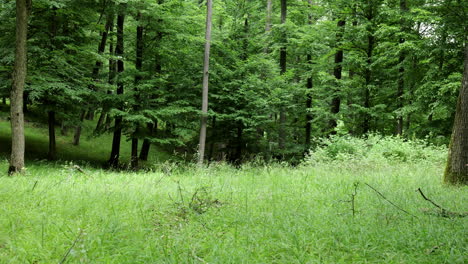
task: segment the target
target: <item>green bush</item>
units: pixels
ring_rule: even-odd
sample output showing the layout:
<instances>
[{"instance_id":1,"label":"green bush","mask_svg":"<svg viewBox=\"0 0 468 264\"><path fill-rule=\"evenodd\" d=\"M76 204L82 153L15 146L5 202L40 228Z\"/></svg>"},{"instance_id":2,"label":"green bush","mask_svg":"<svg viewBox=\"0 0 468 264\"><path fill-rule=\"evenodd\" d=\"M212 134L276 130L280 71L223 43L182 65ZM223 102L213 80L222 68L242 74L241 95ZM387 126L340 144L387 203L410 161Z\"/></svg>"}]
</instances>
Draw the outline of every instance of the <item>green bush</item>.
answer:
<instances>
[{"instance_id":1,"label":"green bush","mask_svg":"<svg viewBox=\"0 0 468 264\"><path fill-rule=\"evenodd\" d=\"M305 160L306 164L340 161L347 161L368 162L372 163L381 162L432 162L443 163L447 155L447 150L446 146L436 146L424 140L409 140L404 138L393 136L383 136L376 134L372 134L362 138L347 136L334 136L327 138L320 138L315 140L316 148L311 150Z\"/></svg>"}]
</instances>

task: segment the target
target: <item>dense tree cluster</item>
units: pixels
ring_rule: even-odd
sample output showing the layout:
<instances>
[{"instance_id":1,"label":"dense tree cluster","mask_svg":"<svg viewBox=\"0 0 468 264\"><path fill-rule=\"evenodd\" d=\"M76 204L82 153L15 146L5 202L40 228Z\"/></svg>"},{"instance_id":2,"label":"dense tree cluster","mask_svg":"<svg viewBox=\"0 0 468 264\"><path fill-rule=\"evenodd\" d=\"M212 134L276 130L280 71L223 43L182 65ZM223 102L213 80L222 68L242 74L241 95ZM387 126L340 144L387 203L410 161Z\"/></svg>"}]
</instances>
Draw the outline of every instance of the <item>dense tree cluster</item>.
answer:
<instances>
[{"instance_id":1,"label":"dense tree cluster","mask_svg":"<svg viewBox=\"0 0 468 264\"><path fill-rule=\"evenodd\" d=\"M444 143L450 136L463 69L463 63L468 34L468 2L458 0L386 0L366 1L322 0L214 0L211 42L209 104L207 118L207 139L205 157L209 160L226 159L234 163L259 155L265 158L298 158L314 144L312 138L337 134L365 135L370 132L427 138ZM55 127L74 128L74 144L79 144L81 121L93 118L97 120L96 133L114 133L114 144L109 162L113 167L118 165L120 134L130 137L133 147L132 162L136 167L138 159L146 159L151 143L161 146L183 146L186 152L196 152L199 132L206 6L202 0L33 0L29 8L28 31L28 69L24 97L25 110L34 109L48 116L50 141L49 158L55 158ZM5 103L9 95L15 59L15 0L0 0L0 20L0 95ZM138 140L145 141L138 157Z\"/></svg>"}]
</instances>

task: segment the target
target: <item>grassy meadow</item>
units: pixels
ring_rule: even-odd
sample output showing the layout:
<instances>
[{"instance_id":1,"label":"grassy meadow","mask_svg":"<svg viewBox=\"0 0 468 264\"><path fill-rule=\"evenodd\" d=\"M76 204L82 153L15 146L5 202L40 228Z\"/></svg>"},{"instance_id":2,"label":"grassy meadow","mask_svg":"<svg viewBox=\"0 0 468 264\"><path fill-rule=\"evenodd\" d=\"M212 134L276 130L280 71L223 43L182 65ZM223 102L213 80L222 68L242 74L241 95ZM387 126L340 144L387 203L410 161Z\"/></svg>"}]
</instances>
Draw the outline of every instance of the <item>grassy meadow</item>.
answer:
<instances>
[{"instance_id":1,"label":"grassy meadow","mask_svg":"<svg viewBox=\"0 0 468 264\"><path fill-rule=\"evenodd\" d=\"M69 146L64 136L59 143L59 151L64 159L54 163L45 162L33 147L44 148L47 142L43 128L27 127L27 137L30 153L26 172L23 176L7 177L6 153L0 165L0 263L466 263L468 246L467 217L442 217L435 207L423 199L416 190L420 187L428 197L450 211L468 212L468 187L447 187L441 182L444 166L445 150L418 142L410 143L393 138L383 140L373 136L365 143L376 147L366 148L362 140L343 138L322 144L301 165L294 167L284 164L248 163L237 169L225 164L213 164L206 168L161 161L168 154L156 152L152 158L152 169L144 172L108 171L80 163L81 172L70 160L78 157L90 161L108 158L102 139L85 138L81 147ZM1 145L8 136L7 122L2 121L0 127Z\"/></svg>"}]
</instances>

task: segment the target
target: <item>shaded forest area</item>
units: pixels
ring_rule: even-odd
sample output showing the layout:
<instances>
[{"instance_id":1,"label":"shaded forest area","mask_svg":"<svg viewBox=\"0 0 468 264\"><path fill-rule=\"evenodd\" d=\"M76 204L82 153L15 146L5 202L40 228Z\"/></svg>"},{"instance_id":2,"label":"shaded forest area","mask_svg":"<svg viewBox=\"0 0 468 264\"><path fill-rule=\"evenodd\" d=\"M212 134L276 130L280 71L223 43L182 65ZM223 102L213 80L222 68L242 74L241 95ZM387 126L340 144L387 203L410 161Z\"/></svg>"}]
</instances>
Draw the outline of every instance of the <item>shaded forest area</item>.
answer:
<instances>
[{"instance_id":1,"label":"shaded forest area","mask_svg":"<svg viewBox=\"0 0 468 264\"><path fill-rule=\"evenodd\" d=\"M370 1L318 0L226 0L213 2L206 143L205 160L226 160L235 164L257 157L295 161L316 145L314 138L327 137L335 134L361 136L371 133L426 139L435 144L447 144L450 138L461 80L468 33L468 2L459 0L382 0ZM94 136L110 133L114 135L108 165L119 166L120 136L127 137L132 146L131 161L133 167L138 167L138 160L145 160L155 147L196 155L199 135L206 6L203 0L129 0L123 1L101 0L33 0L28 2L27 65L23 106L26 114L40 116L49 129L48 159L56 159L55 130L68 135L75 145L80 145L82 123L86 120L95 120ZM9 104L15 55L16 2L11 0L0 0L0 96L4 105Z\"/></svg>"}]
</instances>

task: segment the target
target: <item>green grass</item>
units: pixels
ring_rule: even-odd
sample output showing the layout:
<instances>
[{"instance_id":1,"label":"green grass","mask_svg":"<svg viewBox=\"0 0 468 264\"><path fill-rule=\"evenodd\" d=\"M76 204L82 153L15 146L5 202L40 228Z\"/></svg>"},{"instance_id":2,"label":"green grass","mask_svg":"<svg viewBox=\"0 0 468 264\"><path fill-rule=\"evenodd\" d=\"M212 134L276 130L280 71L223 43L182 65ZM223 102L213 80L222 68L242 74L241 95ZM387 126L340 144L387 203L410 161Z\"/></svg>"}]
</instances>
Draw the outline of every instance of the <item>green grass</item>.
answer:
<instances>
[{"instance_id":1,"label":"green grass","mask_svg":"<svg viewBox=\"0 0 468 264\"><path fill-rule=\"evenodd\" d=\"M467 187L448 187L441 184L442 164L413 163L371 164L362 165L348 162L325 163L293 168L279 165L263 166L246 165L238 170L225 165L214 165L209 168L181 167L167 163L160 165L157 170L145 173L111 172L86 168L87 176L68 166L49 165L37 163L29 167L25 176L0 178L0 263L59 263L69 250L66 263L467 263L467 218L446 218L426 213L433 210L430 204L422 199L415 190L421 187L429 197L452 211L467 212ZM408 215L392 206L363 183L372 185L393 202L415 216ZM348 201L355 182L360 182L355 199L357 212L353 218ZM7 162L0 162L0 171L7 171Z\"/></svg>"},{"instance_id":2,"label":"green grass","mask_svg":"<svg viewBox=\"0 0 468 264\"><path fill-rule=\"evenodd\" d=\"M112 134L104 134L98 137L92 136L92 132L95 125L94 121L85 121L83 128L83 132L79 146L72 145L73 129L69 129L67 135L60 135L60 128L56 128L57 154L58 161L73 161L76 163L87 164L95 166L101 166L105 164L109 157L111 149L112 139ZM25 125L26 149L25 156L27 163L47 159L48 145L48 132L47 127L38 122L30 121ZM10 124L5 117L0 116L0 158L9 158L11 147L11 131ZM160 150L154 151L158 147L152 146L148 160L148 164L165 161L171 158L168 154ZM122 163L129 163L131 150L131 144L124 135L121 141L121 150L120 159ZM140 140L140 147L142 142Z\"/></svg>"}]
</instances>

